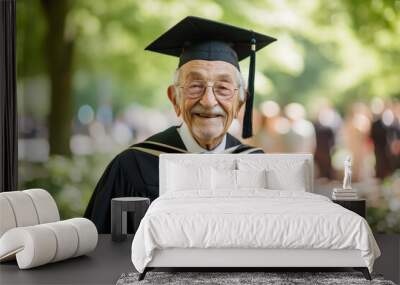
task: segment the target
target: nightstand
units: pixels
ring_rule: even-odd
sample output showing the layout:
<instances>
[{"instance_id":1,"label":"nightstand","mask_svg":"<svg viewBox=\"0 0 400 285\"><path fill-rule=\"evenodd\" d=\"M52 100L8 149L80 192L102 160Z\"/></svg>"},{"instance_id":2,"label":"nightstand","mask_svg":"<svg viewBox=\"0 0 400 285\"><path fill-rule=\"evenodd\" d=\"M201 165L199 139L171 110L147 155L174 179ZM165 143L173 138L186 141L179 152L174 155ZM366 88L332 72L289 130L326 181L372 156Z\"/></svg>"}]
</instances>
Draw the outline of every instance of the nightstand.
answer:
<instances>
[{"instance_id":1,"label":"nightstand","mask_svg":"<svg viewBox=\"0 0 400 285\"><path fill-rule=\"evenodd\" d=\"M120 242L126 240L127 236L127 213L129 212L133 213L134 218L133 233L135 233L150 204L150 199L142 197L120 197L118 198L113 198L111 201L111 231L112 241Z\"/></svg>"},{"instance_id":2,"label":"nightstand","mask_svg":"<svg viewBox=\"0 0 400 285\"><path fill-rule=\"evenodd\" d=\"M352 211L356 213L364 218L366 217L366 200L364 199L355 199L353 200L332 200L333 202L338 204L347 209Z\"/></svg>"}]
</instances>

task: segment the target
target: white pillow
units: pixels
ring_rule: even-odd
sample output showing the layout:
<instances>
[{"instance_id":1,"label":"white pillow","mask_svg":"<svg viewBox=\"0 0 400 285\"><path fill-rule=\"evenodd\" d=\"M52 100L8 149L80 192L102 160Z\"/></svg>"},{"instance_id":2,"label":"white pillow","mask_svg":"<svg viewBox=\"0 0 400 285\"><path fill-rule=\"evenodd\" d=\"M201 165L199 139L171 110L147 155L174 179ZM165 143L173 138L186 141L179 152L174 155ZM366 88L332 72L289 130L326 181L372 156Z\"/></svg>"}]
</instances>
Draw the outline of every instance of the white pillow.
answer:
<instances>
[{"instance_id":1,"label":"white pillow","mask_svg":"<svg viewBox=\"0 0 400 285\"><path fill-rule=\"evenodd\" d=\"M267 171L267 175L268 187L270 189L277 190L300 191L306 191L307 184L305 174L305 170L304 165L298 165L297 167L290 170L290 172L286 173L284 171L277 169L272 169Z\"/></svg>"},{"instance_id":2,"label":"white pillow","mask_svg":"<svg viewBox=\"0 0 400 285\"><path fill-rule=\"evenodd\" d=\"M282 160L278 160L248 159L238 159L238 169L243 170L255 170L266 169L267 179L267 189L279 190L300 191L306 191L308 183L307 178L307 164L302 160L294 160L288 159Z\"/></svg>"},{"instance_id":3,"label":"white pillow","mask_svg":"<svg viewBox=\"0 0 400 285\"><path fill-rule=\"evenodd\" d=\"M212 159L217 155L213 154L179 154L177 158L169 159L166 160L166 168L168 168L170 164L174 164L181 165L185 167L205 167L203 166L212 167L218 169L236 169L236 159L229 158L229 155L226 154L227 158L221 157L219 155L218 159Z\"/></svg>"},{"instance_id":4,"label":"white pillow","mask_svg":"<svg viewBox=\"0 0 400 285\"><path fill-rule=\"evenodd\" d=\"M237 187L238 189L245 188L267 188L268 184L267 183L267 172L264 168L263 170L236 170Z\"/></svg>"},{"instance_id":5,"label":"white pillow","mask_svg":"<svg viewBox=\"0 0 400 285\"><path fill-rule=\"evenodd\" d=\"M222 169L218 169L212 168L212 181L213 189L220 192L222 190L228 190L232 191L241 189L242 188L267 188L267 179L266 170L238 170Z\"/></svg>"},{"instance_id":6,"label":"white pillow","mask_svg":"<svg viewBox=\"0 0 400 285\"><path fill-rule=\"evenodd\" d=\"M285 174L278 170L270 170L267 172L268 188L273 189L279 190L298 191L306 191L307 185L306 178L304 174L304 167L300 167L292 171L291 176Z\"/></svg>"},{"instance_id":7,"label":"white pillow","mask_svg":"<svg viewBox=\"0 0 400 285\"><path fill-rule=\"evenodd\" d=\"M198 189L199 190L212 190L211 179L211 167L203 167L180 165L182 164L169 163L168 168L167 187L167 191L181 191Z\"/></svg>"},{"instance_id":8,"label":"white pillow","mask_svg":"<svg viewBox=\"0 0 400 285\"><path fill-rule=\"evenodd\" d=\"M236 170L228 169L217 169L213 167L212 170L212 188L217 191L222 189L231 191L236 190Z\"/></svg>"}]
</instances>

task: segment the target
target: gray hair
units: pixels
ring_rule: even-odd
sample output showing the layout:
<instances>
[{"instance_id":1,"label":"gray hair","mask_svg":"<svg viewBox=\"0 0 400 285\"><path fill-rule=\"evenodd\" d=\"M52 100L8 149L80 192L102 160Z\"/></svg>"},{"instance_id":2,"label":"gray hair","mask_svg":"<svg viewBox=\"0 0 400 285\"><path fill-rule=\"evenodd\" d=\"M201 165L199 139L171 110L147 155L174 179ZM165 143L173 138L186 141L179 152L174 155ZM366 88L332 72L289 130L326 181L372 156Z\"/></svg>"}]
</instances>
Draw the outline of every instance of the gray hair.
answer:
<instances>
[{"instance_id":1,"label":"gray hair","mask_svg":"<svg viewBox=\"0 0 400 285\"><path fill-rule=\"evenodd\" d=\"M245 89L246 87L244 79L240 71L236 69L236 77L237 81L239 84L239 99L242 103L243 102L246 100L246 96ZM178 100L180 96L180 88L178 88L179 79L180 75L180 68L177 68L175 71L173 79L173 83L175 91L175 97L176 95Z\"/></svg>"}]
</instances>

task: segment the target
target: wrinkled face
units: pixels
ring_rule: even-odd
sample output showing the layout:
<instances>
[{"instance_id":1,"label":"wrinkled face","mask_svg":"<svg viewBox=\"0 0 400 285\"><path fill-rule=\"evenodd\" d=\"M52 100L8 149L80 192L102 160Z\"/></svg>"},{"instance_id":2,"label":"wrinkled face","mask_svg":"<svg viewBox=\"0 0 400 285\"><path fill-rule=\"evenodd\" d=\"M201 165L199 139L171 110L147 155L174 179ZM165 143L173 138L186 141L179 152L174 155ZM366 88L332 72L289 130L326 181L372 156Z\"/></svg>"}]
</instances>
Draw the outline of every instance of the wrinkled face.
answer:
<instances>
[{"instance_id":1,"label":"wrinkled face","mask_svg":"<svg viewBox=\"0 0 400 285\"><path fill-rule=\"evenodd\" d=\"M199 142L207 142L221 139L227 131L242 104L239 98L239 90L235 90L233 97L225 98L222 96L215 96L212 88L208 86L200 98L191 98L183 87L179 89L180 94L175 104L175 109L178 115L182 114L183 119L189 128L195 139ZM204 81L211 85L215 82L225 83L229 86L239 87L236 68L231 64L221 61L192 60L183 65L180 69L179 86L186 86L194 81Z\"/></svg>"}]
</instances>

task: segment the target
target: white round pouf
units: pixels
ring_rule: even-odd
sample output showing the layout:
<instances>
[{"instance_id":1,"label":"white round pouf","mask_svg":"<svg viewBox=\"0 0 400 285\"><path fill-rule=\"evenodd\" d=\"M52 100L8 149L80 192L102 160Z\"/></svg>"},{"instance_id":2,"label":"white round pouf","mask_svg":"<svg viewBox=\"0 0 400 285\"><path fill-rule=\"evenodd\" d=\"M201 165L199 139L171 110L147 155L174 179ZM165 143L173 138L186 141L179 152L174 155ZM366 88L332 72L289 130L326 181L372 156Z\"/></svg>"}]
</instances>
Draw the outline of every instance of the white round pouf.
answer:
<instances>
[{"instance_id":1,"label":"white round pouf","mask_svg":"<svg viewBox=\"0 0 400 285\"><path fill-rule=\"evenodd\" d=\"M55 255L51 262L55 262L73 257L76 252L78 248L78 235L76 231L72 228L71 224L65 221L56 222L41 225L48 228L52 230L56 236L57 244L57 250Z\"/></svg>"},{"instance_id":2,"label":"white round pouf","mask_svg":"<svg viewBox=\"0 0 400 285\"><path fill-rule=\"evenodd\" d=\"M40 224L48 223L58 221L60 220L58 209L56 203L51 195L46 191L42 189L28 189L21 192L28 194L32 200L36 209L37 215L38 215L39 223Z\"/></svg>"},{"instance_id":3,"label":"white round pouf","mask_svg":"<svg viewBox=\"0 0 400 285\"><path fill-rule=\"evenodd\" d=\"M9 202L15 216L16 224L17 227L31 226L39 223L38 216L34 205L32 200L29 195L21 191L13 191L9 192L4 192L0 194L2 196L6 198Z\"/></svg>"},{"instance_id":4,"label":"white round pouf","mask_svg":"<svg viewBox=\"0 0 400 285\"><path fill-rule=\"evenodd\" d=\"M0 259L5 259L7 260L15 254L18 265L20 269L26 269L42 265L51 262L56 253L57 243L55 234L48 228L38 225L34 226L13 228L5 233L0 240Z\"/></svg>"},{"instance_id":5,"label":"white round pouf","mask_svg":"<svg viewBox=\"0 0 400 285\"><path fill-rule=\"evenodd\" d=\"M57 206L51 195L46 191L42 189L28 189L30 190L5 192L0 193L0 262L16 259L20 269L26 269L82 255L88 253L96 248L98 240L98 234L96 226L89 220L84 218L76 218L63 221L59 221L60 218Z\"/></svg>"},{"instance_id":6,"label":"white round pouf","mask_svg":"<svg viewBox=\"0 0 400 285\"><path fill-rule=\"evenodd\" d=\"M10 203L7 198L1 195L1 192L0 195L0 237L6 232L10 229L14 228L17 226L13 210Z\"/></svg>"},{"instance_id":7,"label":"white round pouf","mask_svg":"<svg viewBox=\"0 0 400 285\"><path fill-rule=\"evenodd\" d=\"M64 221L69 223L74 226L77 231L79 239L78 248L74 256L75 257L80 255L85 254L95 249L97 245L98 239L98 234L96 226L89 220L84 218L74 218Z\"/></svg>"},{"instance_id":8,"label":"white round pouf","mask_svg":"<svg viewBox=\"0 0 400 285\"><path fill-rule=\"evenodd\" d=\"M0 239L0 261L4 261L16 258L20 269L26 269L82 255L94 250L97 244L98 238L97 230L95 226L91 221L84 218L75 218L73 219L26 227L19 227L8 230Z\"/></svg>"}]
</instances>

